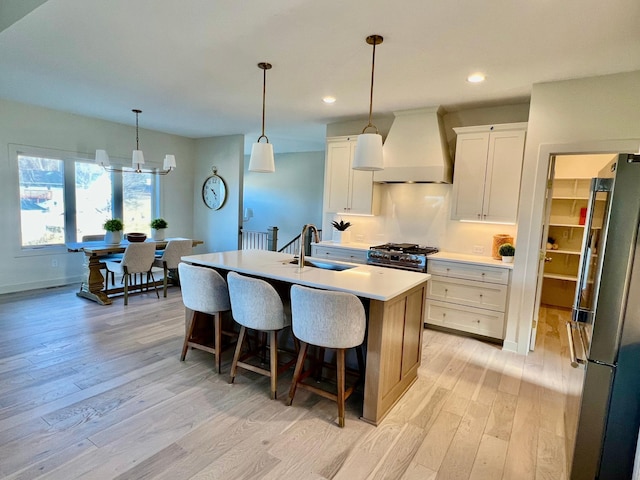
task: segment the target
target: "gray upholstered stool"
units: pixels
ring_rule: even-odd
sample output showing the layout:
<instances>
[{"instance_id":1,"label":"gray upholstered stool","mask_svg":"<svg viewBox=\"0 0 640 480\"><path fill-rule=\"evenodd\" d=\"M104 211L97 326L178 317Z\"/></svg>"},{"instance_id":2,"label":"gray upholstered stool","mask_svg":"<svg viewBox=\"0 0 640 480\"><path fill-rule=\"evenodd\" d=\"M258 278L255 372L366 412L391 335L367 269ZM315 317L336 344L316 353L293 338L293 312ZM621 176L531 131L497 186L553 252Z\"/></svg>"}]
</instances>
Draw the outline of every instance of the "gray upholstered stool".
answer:
<instances>
[{"instance_id":1,"label":"gray upholstered stool","mask_svg":"<svg viewBox=\"0 0 640 480\"><path fill-rule=\"evenodd\" d=\"M363 365L361 346L364 340L366 325L365 311L361 302L354 294L314 289L293 284L291 291L292 324L294 334L301 342L300 349L289 394L288 405L292 403L297 387L304 388L338 403L338 420L340 427L344 427L345 401L354 390L354 385L345 390L345 349L357 347L359 365L362 375ZM326 348L336 349L337 377L337 395L315 387L301 382L318 369L313 368L303 371L308 344Z\"/></svg>"},{"instance_id":2,"label":"gray upholstered stool","mask_svg":"<svg viewBox=\"0 0 640 480\"><path fill-rule=\"evenodd\" d=\"M206 351L215 355L216 372L221 373L221 363L222 313L230 310L230 303L227 284L220 274L213 269L191 265L179 262L178 266L182 297L185 307L191 311L186 328L186 333L181 356L181 361L185 360L188 347L195 348ZM213 317L213 346L209 339L199 338L196 326L197 320L202 314Z\"/></svg>"},{"instance_id":3,"label":"gray upholstered stool","mask_svg":"<svg viewBox=\"0 0 640 480\"><path fill-rule=\"evenodd\" d=\"M271 398L276 399L278 373L292 366L295 360L278 366L278 349L277 332L291 324L291 320L284 307L281 299L274 287L265 281L230 272L227 277L233 318L241 327L231 368L231 382L233 383L238 367L271 377ZM270 370L268 370L244 361L260 353L259 349L250 350L242 356L242 349L246 334L246 329L250 329L269 333L269 346Z\"/></svg>"}]
</instances>

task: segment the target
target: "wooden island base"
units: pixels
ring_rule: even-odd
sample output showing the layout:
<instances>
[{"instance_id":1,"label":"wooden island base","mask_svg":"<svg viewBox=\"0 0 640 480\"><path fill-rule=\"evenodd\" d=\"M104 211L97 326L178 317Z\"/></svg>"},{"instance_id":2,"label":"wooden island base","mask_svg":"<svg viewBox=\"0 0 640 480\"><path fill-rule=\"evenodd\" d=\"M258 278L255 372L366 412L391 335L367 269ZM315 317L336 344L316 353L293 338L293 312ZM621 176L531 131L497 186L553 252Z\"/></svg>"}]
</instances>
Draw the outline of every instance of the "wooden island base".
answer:
<instances>
[{"instance_id":1,"label":"wooden island base","mask_svg":"<svg viewBox=\"0 0 640 480\"><path fill-rule=\"evenodd\" d=\"M370 300L367 329L367 348L363 411L362 419L376 426L387 414L416 380L421 360L423 325L423 311L426 292L426 282L388 301Z\"/></svg>"}]
</instances>

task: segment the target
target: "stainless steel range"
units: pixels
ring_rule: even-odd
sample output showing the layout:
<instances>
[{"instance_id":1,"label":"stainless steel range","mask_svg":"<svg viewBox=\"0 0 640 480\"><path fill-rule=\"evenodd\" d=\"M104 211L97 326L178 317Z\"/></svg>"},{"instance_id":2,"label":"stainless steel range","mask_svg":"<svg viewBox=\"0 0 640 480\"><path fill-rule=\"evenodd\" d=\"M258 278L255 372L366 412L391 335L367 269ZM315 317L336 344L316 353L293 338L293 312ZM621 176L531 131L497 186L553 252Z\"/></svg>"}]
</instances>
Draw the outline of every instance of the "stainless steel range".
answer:
<instances>
[{"instance_id":1,"label":"stainless steel range","mask_svg":"<svg viewBox=\"0 0 640 480\"><path fill-rule=\"evenodd\" d=\"M367 253L367 264L421 272L426 272L427 265L426 260L428 255L439 252L435 247L420 246L416 244L406 243L386 243L388 244L370 247Z\"/></svg>"}]
</instances>

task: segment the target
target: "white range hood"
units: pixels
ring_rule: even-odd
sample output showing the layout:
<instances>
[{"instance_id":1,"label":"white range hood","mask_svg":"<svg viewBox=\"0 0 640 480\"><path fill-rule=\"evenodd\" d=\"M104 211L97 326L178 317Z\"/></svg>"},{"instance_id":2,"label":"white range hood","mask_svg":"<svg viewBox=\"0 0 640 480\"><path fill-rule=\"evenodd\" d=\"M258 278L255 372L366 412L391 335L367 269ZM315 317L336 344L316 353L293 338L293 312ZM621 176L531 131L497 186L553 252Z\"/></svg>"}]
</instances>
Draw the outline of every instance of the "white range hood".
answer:
<instances>
[{"instance_id":1,"label":"white range hood","mask_svg":"<svg viewBox=\"0 0 640 480\"><path fill-rule=\"evenodd\" d=\"M394 112L395 118L383 146L383 152L384 170L374 172L374 182L383 183L452 183L453 168L443 124L440 106L403 111Z\"/></svg>"}]
</instances>

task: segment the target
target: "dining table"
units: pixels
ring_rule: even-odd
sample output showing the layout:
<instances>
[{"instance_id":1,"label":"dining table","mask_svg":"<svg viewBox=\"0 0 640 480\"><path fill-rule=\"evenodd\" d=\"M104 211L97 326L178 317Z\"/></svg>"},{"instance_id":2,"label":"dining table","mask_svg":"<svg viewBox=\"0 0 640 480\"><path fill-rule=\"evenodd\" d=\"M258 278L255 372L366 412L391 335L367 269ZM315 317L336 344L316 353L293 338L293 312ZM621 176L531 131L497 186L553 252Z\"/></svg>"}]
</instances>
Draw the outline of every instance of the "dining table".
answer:
<instances>
[{"instance_id":1,"label":"dining table","mask_svg":"<svg viewBox=\"0 0 640 480\"><path fill-rule=\"evenodd\" d=\"M106 280L101 271L104 267L104 260L115 255L124 253L130 241L124 240L117 244L108 244L103 241L75 242L65 244L69 252L83 252L85 256L86 275L79 290L76 295L96 302L102 305L109 305L113 303L110 295L122 293L123 288L114 288L110 289L107 295ZM144 241L155 243L157 250L163 250L171 239L183 239L177 237L175 238L170 238L160 241L156 241L149 239ZM194 247L204 243L202 240L192 239Z\"/></svg>"}]
</instances>

